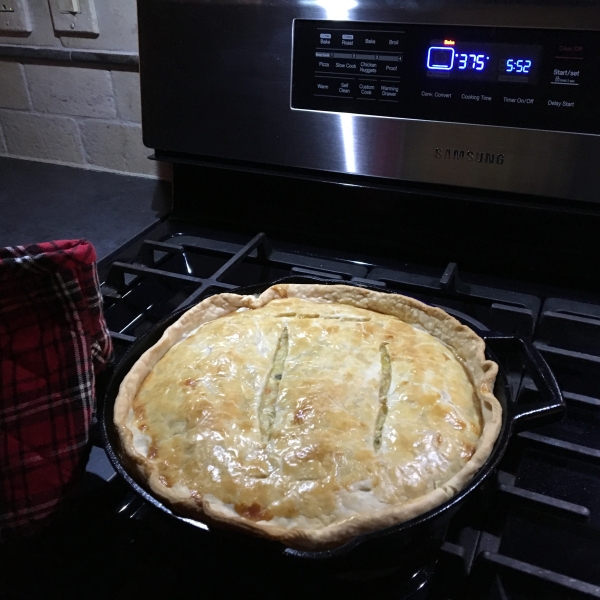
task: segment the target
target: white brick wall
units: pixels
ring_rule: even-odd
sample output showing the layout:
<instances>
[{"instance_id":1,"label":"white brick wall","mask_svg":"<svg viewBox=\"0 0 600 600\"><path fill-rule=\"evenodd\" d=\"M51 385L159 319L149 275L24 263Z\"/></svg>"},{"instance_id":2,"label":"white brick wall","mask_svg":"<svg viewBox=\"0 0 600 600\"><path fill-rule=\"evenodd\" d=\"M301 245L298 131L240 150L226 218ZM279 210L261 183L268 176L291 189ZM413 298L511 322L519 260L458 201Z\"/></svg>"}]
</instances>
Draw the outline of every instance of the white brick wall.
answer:
<instances>
[{"instance_id":1,"label":"white brick wall","mask_svg":"<svg viewBox=\"0 0 600 600\"><path fill-rule=\"evenodd\" d=\"M19 109L26 110L30 108L30 104L28 96L26 83L23 71L22 65L12 62L0 62L0 107Z\"/></svg>"},{"instance_id":2,"label":"white brick wall","mask_svg":"<svg viewBox=\"0 0 600 600\"><path fill-rule=\"evenodd\" d=\"M141 126L136 124L117 123L112 121L87 120L81 123L81 128L87 159L90 164L113 170L117 170L154 175L158 174L156 162L147 160L145 156L149 152L143 147Z\"/></svg>"},{"instance_id":3,"label":"white brick wall","mask_svg":"<svg viewBox=\"0 0 600 600\"><path fill-rule=\"evenodd\" d=\"M169 170L149 158L153 151L144 147L142 140L139 81L138 73L67 66L22 64L0 60L0 126L5 134L0 140L0 151L8 155L136 174L153 177L169 178Z\"/></svg>"},{"instance_id":4,"label":"white brick wall","mask_svg":"<svg viewBox=\"0 0 600 600\"><path fill-rule=\"evenodd\" d=\"M3 128L8 154L13 156L26 157L69 163L84 164L83 155L77 125L74 119L48 115L40 115L19 111L1 110L0 115L0 121Z\"/></svg>"},{"instance_id":5,"label":"white brick wall","mask_svg":"<svg viewBox=\"0 0 600 600\"><path fill-rule=\"evenodd\" d=\"M113 88L109 72L97 69L66 66L26 65L25 70L33 105L36 111L55 114L102 118L116 118L116 112Z\"/></svg>"},{"instance_id":6,"label":"white brick wall","mask_svg":"<svg viewBox=\"0 0 600 600\"><path fill-rule=\"evenodd\" d=\"M141 123L141 111L140 88L139 73L112 71L112 78L119 117L127 121Z\"/></svg>"},{"instance_id":7,"label":"white brick wall","mask_svg":"<svg viewBox=\"0 0 600 600\"><path fill-rule=\"evenodd\" d=\"M139 73L116 69L111 71L91 66L87 68L80 65L21 63L0 58L0 154L70 164L87 168L105 169L154 177L169 178L168 166L147 159L153 152L142 144ZM100 35L96 37L57 37L54 33L47 0L36 0L28 3L33 29L31 35L24 37L0 36L0 44L25 44L30 46L137 52L136 0L95 0Z\"/></svg>"}]
</instances>

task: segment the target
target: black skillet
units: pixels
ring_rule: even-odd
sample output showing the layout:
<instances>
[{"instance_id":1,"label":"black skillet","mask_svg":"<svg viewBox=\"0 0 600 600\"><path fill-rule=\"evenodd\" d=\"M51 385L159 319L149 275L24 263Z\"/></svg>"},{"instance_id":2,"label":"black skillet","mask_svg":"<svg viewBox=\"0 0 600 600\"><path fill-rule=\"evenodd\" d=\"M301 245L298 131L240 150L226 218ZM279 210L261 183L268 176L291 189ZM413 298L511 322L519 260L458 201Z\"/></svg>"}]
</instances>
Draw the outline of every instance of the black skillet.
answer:
<instances>
[{"instance_id":1,"label":"black skillet","mask_svg":"<svg viewBox=\"0 0 600 600\"><path fill-rule=\"evenodd\" d=\"M242 534L232 534L200 525L204 532L223 540L223 536L232 538L234 543L244 542L258 545L295 559L326 561L346 560L350 556L363 556L375 547L396 556L418 554L418 548L440 540L450 519L469 497L494 471L504 453L513 434L526 428L560 420L566 410L562 394L545 360L531 343L517 337L476 331L486 341L486 357L497 362L500 368L494 391L503 408L502 427L491 455L469 484L446 502L415 518L386 529L361 535L340 547L323 551L299 551ZM107 455L115 469L141 498L167 515L172 520L197 531L199 525L174 513L127 470L122 460L119 439L113 421L113 408L121 381L144 352L158 341L165 330L191 307L186 307L170 315L133 343L115 370L107 389L102 417L102 428ZM535 384L541 398L539 402L516 404L512 398L505 371L496 353L511 357L511 364L516 358ZM258 294L276 283L344 284L353 285L344 282L297 276L284 278L274 282L236 289L235 294ZM384 289L361 284L359 287L390 293Z\"/></svg>"}]
</instances>

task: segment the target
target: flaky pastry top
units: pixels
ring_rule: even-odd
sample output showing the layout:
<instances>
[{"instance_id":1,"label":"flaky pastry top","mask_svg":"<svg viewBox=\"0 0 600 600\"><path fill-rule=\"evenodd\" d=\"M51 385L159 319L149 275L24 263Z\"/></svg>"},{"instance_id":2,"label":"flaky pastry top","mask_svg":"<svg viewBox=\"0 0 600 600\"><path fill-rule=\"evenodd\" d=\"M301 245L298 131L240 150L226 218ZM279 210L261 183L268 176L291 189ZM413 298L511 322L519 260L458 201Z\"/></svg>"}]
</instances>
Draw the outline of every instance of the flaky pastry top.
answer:
<instances>
[{"instance_id":1,"label":"flaky pastry top","mask_svg":"<svg viewBox=\"0 0 600 600\"><path fill-rule=\"evenodd\" d=\"M465 467L475 458L475 471L485 458L475 456L485 442L487 457L499 428L499 405L490 393L496 366L483 358L481 339L446 314L439 320L436 308L403 320L396 310L378 312L361 301L376 293L343 286L305 286L326 288L321 295L303 297L284 288L260 298L238 296L217 317L185 322L151 357L151 368L144 363L134 383L124 381L114 412L125 450L154 491L184 513L264 535L298 547L313 548L340 543L362 531L392 524L437 505L465 484L473 473ZM354 303L325 296L335 288L347 288ZM409 299L410 309L426 306Z\"/></svg>"}]
</instances>

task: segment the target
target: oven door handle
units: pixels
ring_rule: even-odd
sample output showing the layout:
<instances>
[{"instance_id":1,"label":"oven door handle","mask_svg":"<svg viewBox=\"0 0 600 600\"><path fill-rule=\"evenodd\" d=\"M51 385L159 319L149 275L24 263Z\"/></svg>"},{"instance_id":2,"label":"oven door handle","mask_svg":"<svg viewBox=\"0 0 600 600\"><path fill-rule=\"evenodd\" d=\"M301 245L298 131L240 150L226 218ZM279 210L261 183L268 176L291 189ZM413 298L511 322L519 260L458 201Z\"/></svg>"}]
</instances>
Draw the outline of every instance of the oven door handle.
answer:
<instances>
[{"instance_id":1,"label":"oven door handle","mask_svg":"<svg viewBox=\"0 0 600 600\"><path fill-rule=\"evenodd\" d=\"M564 415L566 408L564 398L553 373L544 358L536 347L531 342L518 337L489 334L483 337L493 351L517 353L526 373L533 380L542 401L520 404L515 401L509 405L509 418L511 430L517 432L526 429L531 425L538 426L559 421Z\"/></svg>"}]
</instances>

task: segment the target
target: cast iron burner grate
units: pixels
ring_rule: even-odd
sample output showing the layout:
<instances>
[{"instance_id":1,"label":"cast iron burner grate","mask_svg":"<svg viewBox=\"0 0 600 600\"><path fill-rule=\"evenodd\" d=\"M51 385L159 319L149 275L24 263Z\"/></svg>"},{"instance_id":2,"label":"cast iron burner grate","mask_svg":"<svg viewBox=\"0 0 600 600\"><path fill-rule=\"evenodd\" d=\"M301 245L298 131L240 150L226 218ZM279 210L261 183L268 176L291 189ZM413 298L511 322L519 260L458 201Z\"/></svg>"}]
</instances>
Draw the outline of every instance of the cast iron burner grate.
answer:
<instances>
[{"instance_id":1,"label":"cast iron burner grate","mask_svg":"<svg viewBox=\"0 0 600 600\"><path fill-rule=\"evenodd\" d=\"M268 239L263 233L248 240L221 232L215 233L170 221L161 224L148 238L135 244L100 272L107 320L118 356L139 336L177 308L187 306L211 294L294 275L309 275L350 282L366 282L413 296L444 308L481 331L489 330L531 338L553 368L569 406L565 421L516 435L494 479L485 485L451 522L444 543L432 563L416 574L412 586L388 573L378 579L380 597L411 598L415 600L490 599L567 599L600 598L600 369L600 305L555 298L543 298L500 286L483 285L469 276L460 277L454 262L440 271L425 266L378 264L305 248L291 248ZM532 381L509 363L508 374L514 397L520 402L536 401L537 391ZM132 515L128 522L161 521L152 508L135 503L122 513Z\"/></svg>"}]
</instances>

